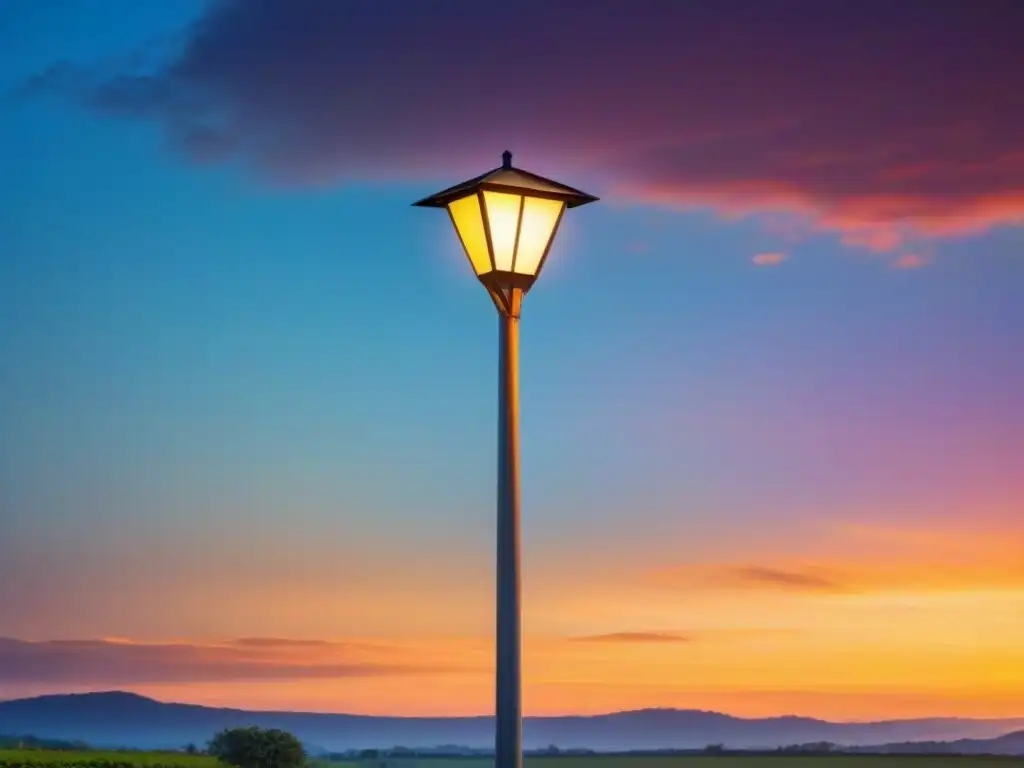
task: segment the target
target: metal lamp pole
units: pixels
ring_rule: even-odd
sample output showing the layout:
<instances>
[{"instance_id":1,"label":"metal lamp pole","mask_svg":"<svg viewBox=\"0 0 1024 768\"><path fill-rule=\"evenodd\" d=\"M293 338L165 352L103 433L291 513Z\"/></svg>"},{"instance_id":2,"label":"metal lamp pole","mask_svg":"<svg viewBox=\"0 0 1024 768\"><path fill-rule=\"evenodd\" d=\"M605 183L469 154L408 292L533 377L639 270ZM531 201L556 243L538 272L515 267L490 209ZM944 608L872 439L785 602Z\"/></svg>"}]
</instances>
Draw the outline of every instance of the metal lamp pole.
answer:
<instances>
[{"instance_id":1,"label":"metal lamp pole","mask_svg":"<svg viewBox=\"0 0 1024 768\"><path fill-rule=\"evenodd\" d=\"M497 499L496 646L496 768L522 768L520 558L519 409L519 321L522 299L538 278L565 210L596 201L597 197L552 180L512 166L512 153L505 151L500 167L418 201L415 206L447 209L462 246L478 279L486 288L499 312L499 395Z\"/></svg>"},{"instance_id":2,"label":"metal lamp pole","mask_svg":"<svg viewBox=\"0 0 1024 768\"><path fill-rule=\"evenodd\" d=\"M496 768L519 768L522 764L521 722L521 605L520 548L519 415L519 316L499 312L499 423L497 505L497 557L496 692Z\"/></svg>"}]
</instances>

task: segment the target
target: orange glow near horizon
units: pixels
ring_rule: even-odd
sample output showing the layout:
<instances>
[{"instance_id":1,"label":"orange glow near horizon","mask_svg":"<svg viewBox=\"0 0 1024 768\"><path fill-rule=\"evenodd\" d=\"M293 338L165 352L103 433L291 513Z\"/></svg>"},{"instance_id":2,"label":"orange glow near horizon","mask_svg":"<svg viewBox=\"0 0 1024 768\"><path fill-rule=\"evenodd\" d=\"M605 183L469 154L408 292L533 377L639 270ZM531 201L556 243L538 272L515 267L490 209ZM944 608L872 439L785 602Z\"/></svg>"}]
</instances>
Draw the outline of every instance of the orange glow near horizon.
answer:
<instances>
[{"instance_id":1,"label":"orange glow near horizon","mask_svg":"<svg viewBox=\"0 0 1024 768\"><path fill-rule=\"evenodd\" d=\"M1022 593L984 607L980 604L941 620L936 616L951 605L936 605L932 610L898 611L889 606L858 607L842 622L843 607L794 610L791 617L808 625L812 612L829 630L709 630L673 641L644 641L640 632L631 640L526 637L524 664L525 710L532 715L587 714L657 707L712 709L749 717L795 714L842 720L938 716L1021 717L1020 692L1024 687L1024 597ZM73 690L127 689L162 700L241 708L418 716L483 715L493 711L490 638L409 637L364 654L363 659L424 666L424 672L303 679L276 679L78 686ZM330 654L312 649L296 649L264 664L298 660L313 665L331 663ZM38 693L70 690L65 685ZM970 642L972 636L986 638L985 643Z\"/></svg>"},{"instance_id":2,"label":"orange glow near horizon","mask_svg":"<svg viewBox=\"0 0 1024 768\"><path fill-rule=\"evenodd\" d=\"M969 538L957 530L889 528L859 525L834 527L832 545L818 540L819 559L783 558L751 564L608 567L606 574L588 574L591 590L574 581L559 589L527 589L524 658L525 711L530 715L585 714L654 707L715 709L744 717L790 713L840 720L935 716L1024 717L1024 570L1012 537L988 535ZM446 582L447 603L437 602L403 630L330 640L246 639L205 640L113 637L97 642L108 655L124 654L129 669L212 669L193 680L87 681L76 690L128 689L163 700L245 708L348 712L384 715L461 715L490 713L493 706L492 639L479 633L410 632L409 626L436 627L444 623L472 625L462 614L488 615L488 599L481 591ZM400 581L374 590L379 612L410 615L413 600ZM337 600L365 607L368 597L354 592L344 598L292 595L287 604L321 615ZM15 693L48 692L46 685ZM289 613L277 616L284 627ZM548 573L545 583L560 583Z\"/></svg>"}]
</instances>

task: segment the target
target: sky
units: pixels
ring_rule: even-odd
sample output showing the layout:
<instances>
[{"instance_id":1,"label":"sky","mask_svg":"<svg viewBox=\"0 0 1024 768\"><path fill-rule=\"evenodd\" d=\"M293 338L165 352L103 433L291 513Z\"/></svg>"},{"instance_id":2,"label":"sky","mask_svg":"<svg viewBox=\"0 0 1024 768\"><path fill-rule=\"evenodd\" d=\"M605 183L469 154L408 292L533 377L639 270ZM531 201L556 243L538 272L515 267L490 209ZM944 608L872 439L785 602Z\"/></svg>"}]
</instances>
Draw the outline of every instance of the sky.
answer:
<instances>
[{"instance_id":1,"label":"sky","mask_svg":"<svg viewBox=\"0 0 1024 768\"><path fill-rule=\"evenodd\" d=\"M5 0L0 18L0 699L68 691L126 689L164 700L254 708L414 715L492 713L497 356L494 308L461 254L447 217L411 202L497 165L507 148L520 166L602 197L566 216L541 279L525 301L521 328L525 713L590 713L650 707L707 708L749 717L793 713L843 720L940 715L1024 717L1024 48L1024 5L1008 0L783 0L760 4L734 0L519 0L515 3L292 0Z\"/></svg>"}]
</instances>

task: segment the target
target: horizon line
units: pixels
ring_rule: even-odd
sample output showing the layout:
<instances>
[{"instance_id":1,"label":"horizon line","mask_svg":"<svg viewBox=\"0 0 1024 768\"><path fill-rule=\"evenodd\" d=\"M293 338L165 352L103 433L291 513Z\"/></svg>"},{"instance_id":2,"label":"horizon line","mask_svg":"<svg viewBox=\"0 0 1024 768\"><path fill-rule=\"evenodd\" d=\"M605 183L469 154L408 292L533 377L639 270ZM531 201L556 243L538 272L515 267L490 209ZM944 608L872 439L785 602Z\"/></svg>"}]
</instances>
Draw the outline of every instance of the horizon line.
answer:
<instances>
[{"instance_id":1,"label":"horizon line","mask_svg":"<svg viewBox=\"0 0 1024 768\"><path fill-rule=\"evenodd\" d=\"M748 717L710 709L670 707L644 707L636 709L627 709L587 714L569 712L565 713L536 715L524 714L522 720L556 719L567 718L594 719L611 716L654 712L695 713L717 715L743 721L759 721L789 719L809 720L824 723L846 725L863 725L951 720L963 722L989 722L1024 721L1024 714L1004 717L974 717L954 715L843 720L835 720L809 715L789 713L756 717ZM186 706L214 710L224 710L244 712L255 714L287 714L348 717L372 719L415 720L493 719L495 714L402 715L396 714L368 714L353 712L283 709L248 709L236 706L221 706L184 701L169 701L123 689L109 689L100 691L74 691L59 693L48 693L0 700L0 705L5 704L49 698L122 695L129 696L165 706Z\"/></svg>"}]
</instances>

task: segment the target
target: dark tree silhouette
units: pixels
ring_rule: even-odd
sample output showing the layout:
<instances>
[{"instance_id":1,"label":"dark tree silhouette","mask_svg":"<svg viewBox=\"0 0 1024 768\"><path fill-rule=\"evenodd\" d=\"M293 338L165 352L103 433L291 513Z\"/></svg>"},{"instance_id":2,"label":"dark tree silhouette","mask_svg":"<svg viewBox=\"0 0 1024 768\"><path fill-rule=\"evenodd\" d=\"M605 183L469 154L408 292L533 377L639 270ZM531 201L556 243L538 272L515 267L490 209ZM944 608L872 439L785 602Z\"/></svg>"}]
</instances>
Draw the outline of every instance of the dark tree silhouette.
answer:
<instances>
[{"instance_id":1,"label":"dark tree silhouette","mask_svg":"<svg viewBox=\"0 0 1024 768\"><path fill-rule=\"evenodd\" d=\"M277 729L264 729L254 726L249 727L225 729L216 734L208 744L208 753L222 762L235 768L302 768L306 761L306 753L301 743L293 734Z\"/></svg>"}]
</instances>

